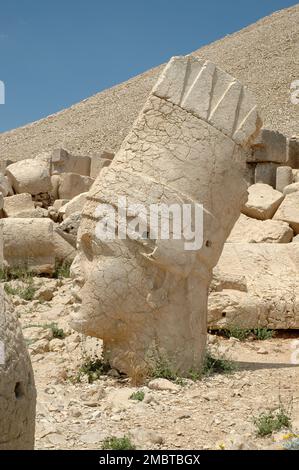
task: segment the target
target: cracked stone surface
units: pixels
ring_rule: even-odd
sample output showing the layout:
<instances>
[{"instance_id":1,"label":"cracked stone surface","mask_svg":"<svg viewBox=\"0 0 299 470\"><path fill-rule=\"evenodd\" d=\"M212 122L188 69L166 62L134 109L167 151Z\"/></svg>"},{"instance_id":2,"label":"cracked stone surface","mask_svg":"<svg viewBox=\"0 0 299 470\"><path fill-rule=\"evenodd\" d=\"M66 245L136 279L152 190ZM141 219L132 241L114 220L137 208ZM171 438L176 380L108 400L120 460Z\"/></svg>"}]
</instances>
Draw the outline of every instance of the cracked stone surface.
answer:
<instances>
[{"instance_id":1,"label":"cracked stone surface","mask_svg":"<svg viewBox=\"0 0 299 470\"><path fill-rule=\"evenodd\" d=\"M2 286L0 286L0 394L0 450L23 450L32 449L34 445L35 417L36 394L32 369L30 360L23 337L21 328L16 315L12 310Z\"/></svg>"},{"instance_id":2,"label":"cracked stone surface","mask_svg":"<svg viewBox=\"0 0 299 470\"><path fill-rule=\"evenodd\" d=\"M78 301L71 324L79 332L103 339L105 355L112 366L138 379L148 372L161 358L181 374L200 366L205 349L207 313L207 295L213 268L217 263L225 241L238 217L247 197L246 184L243 178L246 158L246 146L252 142L261 126L254 98L239 82L210 62L189 56L173 58L166 67L128 136L110 166L102 171L88 194L78 235L79 254L74 261L72 269L77 289L76 297ZM126 196L129 205L139 203L147 207L151 204L202 204L204 209L203 224L203 247L195 252L183 249L184 240L117 239L112 242L102 242L96 236L96 228L100 218L97 211L100 204L117 205L119 196Z\"/></svg>"}]
</instances>

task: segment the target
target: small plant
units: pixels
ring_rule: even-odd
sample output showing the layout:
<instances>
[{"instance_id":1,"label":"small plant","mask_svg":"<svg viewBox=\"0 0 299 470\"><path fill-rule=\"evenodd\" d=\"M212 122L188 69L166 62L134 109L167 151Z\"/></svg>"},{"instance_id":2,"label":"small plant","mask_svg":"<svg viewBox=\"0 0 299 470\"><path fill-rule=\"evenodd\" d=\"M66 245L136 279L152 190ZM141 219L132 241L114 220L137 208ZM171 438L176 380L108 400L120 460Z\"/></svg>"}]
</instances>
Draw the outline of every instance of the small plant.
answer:
<instances>
[{"instance_id":1,"label":"small plant","mask_svg":"<svg viewBox=\"0 0 299 470\"><path fill-rule=\"evenodd\" d=\"M230 373L236 370L236 365L231 361L227 359L221 358L216 358L212 357L208 352L205 357L204 362L202 367L201 376L209 376L216 373Z\"/></svg>"},{"instance_id":2,"label":"small plant","mask_svg":"<svg viewBox=\"0 0 299 470\"><path fill-rule=\"evenodd\" d=\"M251 330L249 329L245 329L235 326L231 326L231 327L225 330L224 331L224 335L229 338L233 337L241 341L243 341L248 338L251 334Z\"/></svg>"},{"instance_id":3,"label":"small plant","mask_svg":"<svg viewBox=\"0 0 299 470\"><path fill-rule=\"evenodd\" d=\"M52 330L53 338L62 339L64 339L66 335L65 334L63 330L64 329L59 328L57 324L57 323L52 322L54 323L46 324L47 323L41 324L31 324L31 323L23 327L25 328L23 329L35 327L47 329L51 329Z\"/></svg>"},{"instance_id":4,"label":"small plant","mask_svg":"<svg viewBox=\"0 0 299 470\"><path fill-rule=\"evenodd\" d=\"M24 300L29 301L33 300L35 292L36 292L36 288L33 286L31 278L28 278L27 283L29 284L25 287L20 287L22 286L14 287L13 287L7 284L4 285L4 289L7 294L10 295L17 295L23 299Z\"/></svg>"},{"instance_id":5,"label":"small plant","mask_svg":"<svg viewBox=\"0 0 299 470\"><path fill-rule=\"evenodd\" d=\"M100 376L107 374L107 373L110 369L110 365L109 364L105 362L100 358L95 357L95 358L86 357L85 361L84 362L80 368L77 377L77 381L80 382L83 375L86 375L88 378L88 382L91 383L100 378Z\"/></svg>"},{"instance_id":6,"label":"small plant","mask_svg":"<svg viewBox=\"0 0 299 470\"><path fill-rule=\"evenodd\" d=\"M225 337L230 338L232 337L237 339L241 341L245 341L246 339L251 338L257 340L264 340L271 339L274 335L274 331L266 328L264 328L246 329L235 326L231 326L228 328L220 331Z\"/></svg>"},{"instance_id":7,"label":"small plant","mask_svg":"<svg viewBox=\"0 0 299 470\"><path fill-rule=\"evenodd\" d=\"M188 374L188 378L189 378L193 381L195 382L196 381L200 380L202 376L202 373L199 371L198 371L191 369Z\"/></svg>"},{"instance_id":8,"label":"small plant","mask_svg":"<svg viewBox=\"0 0 299 470\"><path fill-rule=\"evenodd\" d=\"M265 340L273 338L275 332L266 328L257 328L253 330L253 333L256 339L259 340Z\"/></svg>"},{"instance_id":9,"label":"small plant","mask_svg":"<svg viewBox=\"0 0 299 470\"><path fill-rule=\"evenodd\" d=\"M65 278L70 278L70 271L71 263L64 261L65 262L56 263L55 270L53 274L53 277L58 279Z\"/></svg>"},{"instance_id":10,"label":"small plant","mask_svg":"<svg viewBox=\"0 0 299 470\"><path fill-rule=\"evenodd\" d=\"M131 441L129 437L125 436L121 438L118 438L114 436L112 437L107 438L103 441L102 446L101 445L102 450L135 450L136 448L132 442Z\"/></svg>"},{"instance_id":11,"label":"small plant","mask_svg":"<svg viewBox=\"0 0 299 470\"><path fill-rule=\"evenodd\" d=\"M275 412L273 411L261 413L258 417L255 417L253 421L257 429L257 435L263 437L271 434L275 431L278 431L284 428L288 428L291 423L291 419L288 413L284 407L280 403L279 409Z\"/></svg>"},{"instance_id":12,"label":"small plant","mask_svg":"<svg viewBox=\"0 0 299 470\"><path fill-rule=\"evenodd\" d=\"M152 371L151 376L154 378L164 378L172 381L176 381L178 377L178 374L172 370L167 360L161 359L160 359L156 362L155 367Z\"/></svg>"},{"instance_id":13,"label":"small plant","mask_svg":"<svg viewBox=\"0 0 299 470\"><path fill-rule=\"evenodd\" d=\"M145 394L144 392L140 390L141 391L137 391L133 393L132 394L130 397L131 400L140 401L140 402L144 400Z\"/></svg>"},{"instance_id":14,"label":"small plant","mask_svg":"<svg viewBox=\"0 0 299 470\"><path fill-rule=\"evenodd\" d=\"M48 324L44 325L44 328L48 328L52 330L53 338L59 339L63 339L65 338L65 334L63 330L63 329L58 327L57 323L50 323L52 324Z\"/></svg>"}]
</instances>

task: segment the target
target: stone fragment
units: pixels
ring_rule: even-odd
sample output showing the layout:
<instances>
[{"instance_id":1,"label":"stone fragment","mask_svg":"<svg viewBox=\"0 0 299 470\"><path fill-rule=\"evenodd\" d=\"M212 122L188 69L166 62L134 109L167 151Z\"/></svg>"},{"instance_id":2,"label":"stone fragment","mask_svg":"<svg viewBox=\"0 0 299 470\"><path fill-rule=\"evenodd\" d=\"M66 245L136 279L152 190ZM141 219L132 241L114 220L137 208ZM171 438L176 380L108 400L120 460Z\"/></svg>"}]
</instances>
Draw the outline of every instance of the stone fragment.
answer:
<instances>
[{"instance_id":1,"label":"stone fragment","mask_svg":"<svg viewBox=\"0 0 299 470\"><path fill-rule=\"evenodd\" d=\"M180 388L177 384L174 383L169 380L162 378L152 379L148 384L148 387L153 390L164 391L173 391L177 392Z\"/></svg>"},{"instance_id":2,"label":"stone fragment","mask_svg":"<svg viewBox=\"0 0 299 470\"><path fill-rule=\"evenodd\" d=\"M16 315L13 311L4 292L3 288L0 284L0 450L29 450L34 448L35 421L36 393L33 373L29 356L27 352L21 328Z\"/></svg>"},{"instance_id":3,"label":"stone fragment","mask_svg":"<svg viewBox=\"0 0 299 470\"><path fill-rule=\"evenodd\" d=\"M53 208L57 211L58 211L65 205L70 201L67 199L58 199L54 201Z\"/></svg>"},{"instance_id":4,"label":"stone fragment","mask_svg":"<svg viewBox=\"0 0 299 470\"><path fill-rule=\"evenodd\" d=\"M288 243L292 241L293 235L293 231L287 223L274 220L259 220L248 217L243 214L241 214L230 234L227 240L228 243Z\"/></svg>"},{"instance_id":5,"label":"stone fragment","mask_svg":"<svg viewBox=\"0 0 299 470\"><path fill-rule=\"evenodd\" d=\"M9 183L8 179L4 174L0 173L0 191L3 195L5 197L14 195L13 194L13 190L10 183Z\"/></svg>"},{"instance_id":6,"label":"stone fragment","mask_svg":"<svg viewBox=\"0 0 299 470\"><path fill-rule=\"evenodd\" d=\"M52 174L69 173L73 173L78 174L84 176L90 176L90 169L91 161L90 157L84 156L74 156L69 153L64 149L60 148L54 150L51 156Z\"/></svg>"},{"instance_id":7,"label":"stone fragment","mask_svg":"<svg viewBox=\"0 0 299 470\"><path fill-rule=\"evenodd\" d=\"M259 163L260 162L266 162L287 163L287 151L288 147L287 140L286 136L276 131L271 130L267 129L262 129L259 135L255 141L253 145L253 153L251 157L247 160Z\"/></svg>"},{"instance_id":8,"label":"stone fragment","mask_svg":"<svg viewBox=\"0 0 299 470\"><path fill-rule=\"evenodd\" d=\"M88 192L87 192L80 194L72 199L72 200L68 202L64 205L60 207L59 212L59 214L66 218L70 217L73 213L82 212L82 211L87 199Z\"/></svg>"},{"instance_id":9,"label":"stone fragment","mask_svg":"<svg viewBox=\"0 0 299 470\"><path fill-rule=\"evenodd\" d=\"M284 188L292 183L293 178L292 169L291 167L287 166L282 166L277 168L276 175L276 189L281 192L283 192Z\"/></svg>"},{"instance_id":10,"label":"stone fragment","mask_svg":"<svg viewBox=\"0 0 299 470\"><path fill-rule=\"evenodd\" d=\"M267 184L273 187L274 189L276 186L276 172L279 165L275 163L257 163L255 169L255 183L260 183Z\"/></svg>"},{"instance_id":11,"label":"stone fragment","mask_svg":"<svg viewBox=\"0 0 299 470\"><path fill-rule=\"evenodd\" d=\"M299 325L299 302L298 293L299 271L299 245L293 243L285 244L266 244L226 243L219 261L214 271L217 278L218 289L211 292L209 298L208 328L214 329L227 328L234 326L241 328L297 329ZM244 277L246 281L246 291L239 289L237 283L233 286L226 286L227 277L240 278L242 285ZM223 282L221 287L221 278Z\"/></svg>"},{"instance_id":12,"label":"stone fragment","mask_svg":"<svg viewBox=\"0 0 299 470\"><path fill-rule=\"evenodd\" d=\"M54 271L55 265L53 234L53 223L50 219L44 218L39 219L33 218L5 218L0 221L3 232L3 256L5 264L10 267L19 267L24 266L29 270L38 273L46 273L50 274Z\"/></svg>"},{"instance_id":13,"label":"stone fragment","mask_svg":"<svg viewBox=\"0 0 299 470\"><path fill-rule=\"evenodd\" d=\"M283 193L285 196L291 193L299 191L299 182L294 183L290 184L284 188Z\"/></svg>"},{"instance_id":14,"label":"stone fragment","mask_svg":"<svg viewBox=\"0 0 299 470\"><path fill-rule=\"evenodd\" d=\"M7 218L8 217L16 217L23 212L36 210L30 194L22 193L24 194L18 194L13 196L7 197L4 198L4 212Z\"/></svg>"},{"instance_id":15,"label":"stone fragment","mask_svg":"<svg viewBox=\"0 0 299 470\"><path fill-rule=\"evenodd\" d=\"M109 166L111 163L113 159L115 154L111 152L107 151L103 151L102 153L94 155L91 158L91 164L90 175L92 178L96 178L99 174L102 169Z\"/></svg>"},{"instance_id":16,"label":"stone fragment","mask_svg":"<svg viewBox=\"0 0 299 470\"><path fill-rule=\"evenodd\" d=\"M104 339L104 356L113 368L128 374L137 382L141 380L164 359L169 368L182 375L200 368L205 352L206 338L207 294L213 268L219 259L224 243L240 213L247 196L246 183L243 178L246 164L246 148L251 145L260 129L261 123L253 96L241 83L208 61L189 56L172 59L162 73L133 127L110 166L101 172L88 194L83 211L78 237L79 253L71 268L80 304L75 306L71 326L79 332ZM159 237L146 238L148 227L138 235L135 230L133 239L116 238L108 241L97 235L102 220L101 211L109 206L118 207L119 196L126 196L127 205L142 204L147 210L154 204L178 205L199 203L204 205L203 243L186 250L184 235L181 230L180 237L166 240ZM129 211L127 220L131 221L133 211ZM193 228L196 221L192 218Z\"/></svg>"},{"instance_id":17,"label":"stone fragment","mask_svg":"<svg viewBox=\"0 0 299 470\"><path fill-rule=\"evenodd\" d=\"M71 200L76 196L88 191L92 185L94 181L94 179L87 176L82 176L78 174L72 173L62 173L61 176L61 182L59 188L59 199L67 199Z\"/></svg>"},{"instance_id":18,"label":"stone fragment","mask_svg":"<svg viewBox=\"0 0 299 470\"><path fill-rule=\"evenodd\" d=\"M249 192L248 200L242 209L242 213L250 217L262 220L271 219L275 213L282 201L283 201L284 197L280 192L275 190L270 186L266 184L258 183L253 185L248 188L248 194Z\"/></svg>"},{"instance_id":19,"label":"stone fragment","mask_svg":"<svg viewBox=\"0 0 299 470\"><path fill-rule=\"evenodd\" d=\"M295 234L299 234L299 192L294 192L287 195L277 211L274 216L274 220L281 220L287 222L291 227L294 230Z\"/></svg>"},{"instance_id":20,"label":"stone fragment","mask_svg":"<svg viewBox=\"0 0 299 470\"><path fill-rule=\"evenodd\" d=\"M47 164L42 161L31 159L27 159L9 165L6 169L6 175L11 185L16 193L28 193L32 195L48 192L52 189L50 174L50 170Z\"/></svg>"}]
</instances>

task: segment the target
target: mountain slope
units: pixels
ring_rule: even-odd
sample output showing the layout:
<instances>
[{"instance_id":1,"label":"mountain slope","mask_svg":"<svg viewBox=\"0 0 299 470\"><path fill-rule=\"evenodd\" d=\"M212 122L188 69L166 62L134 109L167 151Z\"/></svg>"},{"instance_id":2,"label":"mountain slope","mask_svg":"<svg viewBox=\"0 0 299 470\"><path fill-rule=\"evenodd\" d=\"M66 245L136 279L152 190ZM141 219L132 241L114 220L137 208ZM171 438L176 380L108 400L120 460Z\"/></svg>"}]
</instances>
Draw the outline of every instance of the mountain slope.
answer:
<instances>
[{"instance_id":1,"label":"mountain slope","mask_svg":"<svg viewBox=\"0 0 299 470\"><path fill-rule=\"evenodd\" d=\"M299 78L299 4L294 7L277 12L240 31L195 51L194 54L210 59L247 85L256 95L265 127L279 130L289 136L299 134L299 105L290 104L290 84ZM36 122L14 130L0 134L0 159L9 159L16 160L33 157L42 150L62 146L77 154L87 155L106 149L117 150L141 108L162 67L160 66L112 88L97 94L67 109Z\"/></svg>"}]
</instances>

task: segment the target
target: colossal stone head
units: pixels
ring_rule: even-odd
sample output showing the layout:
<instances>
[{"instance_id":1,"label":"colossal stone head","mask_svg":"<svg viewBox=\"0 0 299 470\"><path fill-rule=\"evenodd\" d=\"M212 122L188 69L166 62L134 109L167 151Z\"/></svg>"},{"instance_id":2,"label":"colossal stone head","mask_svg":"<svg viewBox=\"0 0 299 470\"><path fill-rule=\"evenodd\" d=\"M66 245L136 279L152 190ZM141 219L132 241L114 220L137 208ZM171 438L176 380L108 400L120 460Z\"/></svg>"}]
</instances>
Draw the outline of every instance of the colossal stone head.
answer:
<instances>
[{"instance_id":1,"label":"colossal stone head","mask_svg":"<svg viewBox=\"0 0 299 470\"><path fill-rule=\"evenodd\" d=\"M247 150L261 126L253 95L241 83L211 63L191 56L174 58L168 63L128 136L110 166L102 171L88 194L78 235L79 254L71 267L77 288L76 295L77 303L71 324L77 330L88 335L102 338L104 342L104 353L112 366L135 377L141 377L154 367L157 361L164 361L174 370L182 374L200 367L205 348L208 292L212 271L218 260L225 242L247 197L246 184L243 178ZM183 214L179 231L182 236L174 236L172 210L165 216L171 226L170 237L162 237L157 228L156 236L152 236L151 207L171 207L190 208L191 220L189 231L202 234L202 243L187 246ZM111 241L98 235L109 206L118 211L120 199L126 199L127 209L125 215L117 216L118 227L111 229L119 234ZM123 236L125 224L133 234L138 212L143 214L143 229L133 236ZM203 208L202 221L195 209L201 204Z\"/></svg>"}]
</instances>

